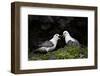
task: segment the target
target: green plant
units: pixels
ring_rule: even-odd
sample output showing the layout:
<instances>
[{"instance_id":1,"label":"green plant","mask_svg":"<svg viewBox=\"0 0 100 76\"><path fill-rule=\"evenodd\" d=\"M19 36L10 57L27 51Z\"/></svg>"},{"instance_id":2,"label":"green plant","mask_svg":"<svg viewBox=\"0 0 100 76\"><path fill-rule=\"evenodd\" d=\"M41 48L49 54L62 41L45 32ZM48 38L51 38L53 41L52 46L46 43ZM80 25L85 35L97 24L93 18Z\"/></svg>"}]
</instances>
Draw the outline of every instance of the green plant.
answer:
<instances>
[{"instance_id":1,"label":"green plant","mask_svg":"<svg viewBox=\"0 0 100 76\"><path fill-rule=\"evenodd\" d=\"M51 52L45 53L46 54L41 53L37 53L35 54L29 53L29 60L47 60L60 59L70 59L83 58L87 58L87 52L88 54L87 47L82 48L75 46L65 46L64 48L60 48Z\"/></svg>"}]
</instances>

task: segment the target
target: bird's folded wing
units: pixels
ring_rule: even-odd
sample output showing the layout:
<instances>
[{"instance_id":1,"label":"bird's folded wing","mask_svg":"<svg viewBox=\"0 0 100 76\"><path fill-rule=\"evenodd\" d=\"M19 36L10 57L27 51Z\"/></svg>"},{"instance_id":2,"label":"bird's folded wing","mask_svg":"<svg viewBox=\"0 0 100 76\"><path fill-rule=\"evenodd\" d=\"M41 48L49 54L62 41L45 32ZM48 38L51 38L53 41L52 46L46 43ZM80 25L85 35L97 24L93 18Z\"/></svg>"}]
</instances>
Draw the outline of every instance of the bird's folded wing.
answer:
<instances>
[{"instance_id":1,"label":"bird's folded wing","mask_svg":"<svg viewBox=\"0 0 100 76\"><path fill-rule=\"evenodd\" d=\"M80 46L79 42L76 40L75 41L69 40L67 44L68 45L73 46L71 45L76 46Z\"/></svg>"},{"instance_id":2,"label":"bird's folded wing","mask_svg":"<svg viewBox=\"0 0 100 76\"><path fill-rule=\"evenodd\" d=\"M55 45L50 41L46 41L44 42L38 46L42 47L51 47Z\"/></svg>"}]
</instances>

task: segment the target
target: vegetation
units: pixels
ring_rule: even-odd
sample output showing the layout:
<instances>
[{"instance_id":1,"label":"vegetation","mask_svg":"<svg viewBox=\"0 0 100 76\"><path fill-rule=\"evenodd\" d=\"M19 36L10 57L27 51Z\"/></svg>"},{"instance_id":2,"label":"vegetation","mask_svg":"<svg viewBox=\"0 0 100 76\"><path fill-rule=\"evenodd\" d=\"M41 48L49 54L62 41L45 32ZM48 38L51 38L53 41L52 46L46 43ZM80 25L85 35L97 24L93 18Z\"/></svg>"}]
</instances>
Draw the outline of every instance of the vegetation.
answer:
<instances>
[{"instance_id":1,"label":"vegetation","mask_svg":"<svg viewBox=\"0 0 100 76\"><path fill-rule=\"evenodd\" d=\"M75 46L64 46L66 47L55 50L51 52L45 53L34 53L34 55L31 51L29 54L29 60L49 60L62 59L74 59L83 58L87 58L87 56L88 52L87 47L82 47L82 48Z\"/></svg>"}]
</instances>

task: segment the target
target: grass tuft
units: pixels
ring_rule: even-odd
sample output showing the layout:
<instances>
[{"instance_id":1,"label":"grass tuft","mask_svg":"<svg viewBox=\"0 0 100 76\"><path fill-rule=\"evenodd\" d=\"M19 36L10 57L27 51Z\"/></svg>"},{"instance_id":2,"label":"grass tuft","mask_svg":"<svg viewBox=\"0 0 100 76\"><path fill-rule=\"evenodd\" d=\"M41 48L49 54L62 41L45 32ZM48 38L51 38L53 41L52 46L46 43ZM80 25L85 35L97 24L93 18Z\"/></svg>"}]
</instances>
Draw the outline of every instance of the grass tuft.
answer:
<instances>
[{"instance_id":1,"label":"grass tuft","mask_svg":"<svg viewBox=\"0 0 100 76\"><path fill-rule=\"evenodd\" d=\"M29 53L29 60L49 60L62 59L74 59L83 58L87 58L88 52L87 47L79 48L81 47L73 46L64 46L66 47L55 50L54 51L43 54L44 53L35 53L37 54L33 53L35 54Z\"/></svg>"}]
</instances>

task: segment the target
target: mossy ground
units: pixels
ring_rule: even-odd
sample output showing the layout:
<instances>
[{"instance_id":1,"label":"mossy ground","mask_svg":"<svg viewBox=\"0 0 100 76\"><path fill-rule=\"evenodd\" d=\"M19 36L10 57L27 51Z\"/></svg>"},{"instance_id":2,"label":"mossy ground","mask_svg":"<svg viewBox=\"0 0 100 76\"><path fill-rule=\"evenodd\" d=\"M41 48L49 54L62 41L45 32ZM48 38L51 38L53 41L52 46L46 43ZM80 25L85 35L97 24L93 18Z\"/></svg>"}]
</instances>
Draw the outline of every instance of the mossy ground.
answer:
<instances>
[{"instance_id":1,"label":"mossy ground","mask_svg":"<svg viewBox=\"0 0 100 76\"><path fill-rule=\"evenodd\" d=\"M64 48L60 48L51 52L45 53L36 53L32 54L34 53L29 53L29 60L50 60L63 59L74 59L83 58L87 58L88 52L87 47L82 47L82 48L75 46L65 46Z\"/></svg>"}]
</instances>

